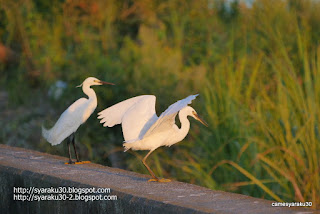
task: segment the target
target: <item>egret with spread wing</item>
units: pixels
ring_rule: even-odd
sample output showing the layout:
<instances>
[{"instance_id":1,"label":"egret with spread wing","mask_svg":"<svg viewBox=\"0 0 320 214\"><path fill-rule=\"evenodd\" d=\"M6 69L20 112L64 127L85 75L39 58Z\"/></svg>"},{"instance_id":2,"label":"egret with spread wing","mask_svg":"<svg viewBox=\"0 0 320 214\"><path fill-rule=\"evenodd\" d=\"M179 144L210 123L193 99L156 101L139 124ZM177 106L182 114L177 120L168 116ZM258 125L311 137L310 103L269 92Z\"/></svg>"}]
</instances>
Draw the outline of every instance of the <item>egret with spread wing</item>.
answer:
<instances>
[{"instance_id":1,"label":"egret with spread wing","mask_svg":"<svg viewBox=\"0 0 320 214\"><path fill-rule=\"evenodd\" d=\"M89 97L87 98L81 98L76 101L70 106L65 110L56 123L49 131L42 126L42 135L52 146L60 144L63 140L69 136L68 144L69 160L69 164L77 163L77 164L81 163L78 156L75 145L75 133L79 126L84 123L88 119L95 109L97 105L97 98L95 93L91 86L95 85L99 85L106 84L115 85L112 83L105 82L93 77L87 77L84 81L79 87L83 86L82 87L83 92ZM77 162L73 162L71 157L70 146L71 141L72 142L76 156Z\"/></svg>"},{"instance_id":2,"label":"egret with spread wing","mask_svg":"<svg viewBox=\"0 0 320 214\"><path fill-rule=\"evenodd\" d=\"M155 109L156 96L151 95L142 95L123 101L108 108L98 113L98 119L101 119L100 123L104 123L103 126L112 127L117 124L121 124L125 142L123 145L126 151L130 149L135 150L149 150L149 153L143 158L142 162L148 170L153 178L148 181L168 182L168 179L158 179L146 163L146 160L151 153L159 147L164 146L170 146L183 140L189 132L190 127L190 123L187 117L190 116L207 126L206 122L203 121L192 107L188 106L198 95L191 95L184 99L180 100L168 107L168 109L162 113L159 118L156 114ZM175 118L178 113L181 124L181 129L175 123Z\"/></svg>"}]
</instances>

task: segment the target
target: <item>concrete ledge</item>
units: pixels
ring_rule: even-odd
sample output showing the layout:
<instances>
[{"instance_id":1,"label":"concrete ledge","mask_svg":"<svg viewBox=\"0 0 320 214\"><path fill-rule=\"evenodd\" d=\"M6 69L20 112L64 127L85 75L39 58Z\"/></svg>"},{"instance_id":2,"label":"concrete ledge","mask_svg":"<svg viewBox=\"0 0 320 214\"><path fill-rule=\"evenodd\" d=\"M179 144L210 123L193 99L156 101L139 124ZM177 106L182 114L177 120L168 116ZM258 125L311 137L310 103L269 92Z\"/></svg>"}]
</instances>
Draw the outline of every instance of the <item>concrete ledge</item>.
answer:
<instances>
[{"instance_id":1,"label":"concrete ledge","mask_svg":"<svg viewBox=\"0 0 320 214\"><path fill-rule=\"evenodd\" d=\"M300 208L272 207L272 201L265 200L227 192L215 191L194 185L174 181L169 183L148 183L149 176L96 164L72 165L65 165L66 158L4 145L0 145L0 201L1 213L77 213L81 214L98 213L205 213L300 213L317 213L312 209ZM33 202L13 200L13 187L36 188L46 187L105 188L111 188L111 195L116 195L117 200L103 200L86 202L81 200L76 200L72 201L68 200L34 201ZM32 195L26 193L27 196Z\"/></svg>"}]
</instances>

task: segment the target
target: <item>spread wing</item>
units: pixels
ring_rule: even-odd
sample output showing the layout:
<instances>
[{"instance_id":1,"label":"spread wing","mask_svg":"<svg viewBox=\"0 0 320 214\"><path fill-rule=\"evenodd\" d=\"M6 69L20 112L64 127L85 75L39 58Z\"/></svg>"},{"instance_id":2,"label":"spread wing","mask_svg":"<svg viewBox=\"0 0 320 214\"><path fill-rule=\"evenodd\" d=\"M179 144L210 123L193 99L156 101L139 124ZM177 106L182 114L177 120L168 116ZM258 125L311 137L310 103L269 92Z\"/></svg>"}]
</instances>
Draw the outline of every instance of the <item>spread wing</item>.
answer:
<instances>
[{"instance_id":1,"label":"spread wing","mask_svg":"<svg viewBox=\"0 0 320 214\"><path fill-rule=\"evenodd\" d=\"M152 124L156 117L155 108L156 97L152 95L144 95L131 98L126 100L112 106L98 113L98 119L101 119L100 123L103 123L103 127L112 127L118 124L122 124L122 129L124 137L126 141L138 138L141 134L145 132L146 128Z\"/></svg>"},{"instance_id":2,"label":"spread wing","mask_svg":"<svg viewBox=\"0 0 320 214\"><path fill-rule=\"evenodd\" d=\"M159 133L165 131L172 128L172 127L175 123L175 118L179 111L185 107L189 104L191 104L192 100L194 100L198 95L199 94L195 95L191 95L184 99L178 101L168 107L160 116L157 121L153 123L153 124L144 135L143 138L147 137L150 135L151 135L156 132Z\"/></svg>"}]
</instances>

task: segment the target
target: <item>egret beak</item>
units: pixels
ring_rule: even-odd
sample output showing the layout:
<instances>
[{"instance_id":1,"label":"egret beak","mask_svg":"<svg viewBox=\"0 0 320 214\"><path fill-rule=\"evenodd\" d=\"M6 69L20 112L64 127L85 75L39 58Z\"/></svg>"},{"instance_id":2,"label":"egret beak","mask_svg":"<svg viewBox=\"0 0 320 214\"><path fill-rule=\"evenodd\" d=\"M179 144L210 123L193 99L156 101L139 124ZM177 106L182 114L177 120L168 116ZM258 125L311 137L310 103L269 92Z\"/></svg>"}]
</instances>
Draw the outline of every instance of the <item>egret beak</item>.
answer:
<instances>
[{"instance_id":1,"label":"egret beak","mask_svg":"<svg viewBox=\"0 0 320 214\"><path fill-rule=\"evenodd\" d=\"M111 83L103 81L100 81L98 82L102 84L115 85L114 83Z\"/></svg>"},{"instance_id":2,"label":"egret beak","mask_svg":"<svg viewBox=\"0 0 320 214\"><path fill-rule=\"evenodd\" d=\"M198 114L194 114L196 120L197 120L207 127L208 127L208 125Z\"/></svg>"}]
</instances>

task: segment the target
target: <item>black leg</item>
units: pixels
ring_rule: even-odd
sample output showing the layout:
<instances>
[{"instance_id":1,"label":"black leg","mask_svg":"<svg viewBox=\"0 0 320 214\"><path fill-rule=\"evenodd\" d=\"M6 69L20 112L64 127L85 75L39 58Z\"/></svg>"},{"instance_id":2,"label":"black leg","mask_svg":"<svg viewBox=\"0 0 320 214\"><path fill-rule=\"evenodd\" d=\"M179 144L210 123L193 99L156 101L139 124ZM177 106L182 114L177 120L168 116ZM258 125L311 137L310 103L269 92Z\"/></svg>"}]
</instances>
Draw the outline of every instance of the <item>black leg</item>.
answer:
<instances>
[{"instance_id":1,"label":"black leg","mask_svg":"<svg viewBox=\"0 0 320 214\"><path fill-rule=\"evenodd\" d=\"M79 158L75 145L75 135L73 132L72 137L73 135L72 142L75 153L77 161L78 162L80 162Z\"/></svg>"},{"instance_id":2,"label":"black leg","mask_svg":"<svg viewBox=\"0 0 320 214\"><path fill-rule=\"evenodd\" d=\"M69 156L69 164L73 164L74 162L73 163L71 153L70 149L70 146L71 140L72 142L71 135L68 139L67 143Z\"/></svg>"}]
</instances>

